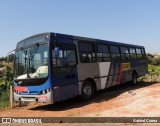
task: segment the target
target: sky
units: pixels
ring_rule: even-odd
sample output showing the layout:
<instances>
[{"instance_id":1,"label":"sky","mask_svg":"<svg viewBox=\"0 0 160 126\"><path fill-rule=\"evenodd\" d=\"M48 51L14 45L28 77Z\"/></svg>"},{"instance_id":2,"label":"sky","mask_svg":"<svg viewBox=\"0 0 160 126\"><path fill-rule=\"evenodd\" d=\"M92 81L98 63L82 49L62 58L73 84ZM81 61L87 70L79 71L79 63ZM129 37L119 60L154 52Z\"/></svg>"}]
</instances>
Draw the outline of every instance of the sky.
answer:
<instances>
[{"instance_id":1,"label":"sky","mask_svg":"<svg viewBox=\"0 0 160 126\"><path fill-rule=\"evenodd\" d=\"M73 35L86 37L107 40L126 43L131 44L141 45L145 46L147 53L151 53L160 52L160 0L0 0L0 56L6 56L8 52L15 49L17 43L23 39L36 34L47 32L52 32Z\"/></svg>"}]
</instances>

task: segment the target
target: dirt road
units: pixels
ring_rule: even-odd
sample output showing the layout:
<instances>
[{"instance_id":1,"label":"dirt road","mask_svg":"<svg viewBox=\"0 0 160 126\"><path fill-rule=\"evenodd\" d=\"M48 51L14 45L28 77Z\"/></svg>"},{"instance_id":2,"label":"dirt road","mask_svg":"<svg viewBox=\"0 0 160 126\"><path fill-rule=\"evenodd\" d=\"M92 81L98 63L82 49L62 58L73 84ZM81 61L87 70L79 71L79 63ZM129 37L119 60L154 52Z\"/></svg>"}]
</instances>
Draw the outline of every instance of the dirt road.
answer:
<instances>
[{"instance_id":1,"label":"dirt road","mask_svg":"<svg viewBox=\"0 0 160 126\"><path fill-rule=\"evenodd\" d=\"M90 116L103 117L142 117L140 116L149 117L160 117L160 83L153 83L148 82L144 83L140 83L135 86L131 86L130 84L125 84L114 87L98 92L96 96L93 100L84 102L80 101L79 98L76 98L61 102L52 104L40 104L32 103L28 106L22 107L21 108L17 107L14 109L6 109L0 110L0 117L54 117L64 117L81 116L86 117Z\"/></svg>"}]
</instances>

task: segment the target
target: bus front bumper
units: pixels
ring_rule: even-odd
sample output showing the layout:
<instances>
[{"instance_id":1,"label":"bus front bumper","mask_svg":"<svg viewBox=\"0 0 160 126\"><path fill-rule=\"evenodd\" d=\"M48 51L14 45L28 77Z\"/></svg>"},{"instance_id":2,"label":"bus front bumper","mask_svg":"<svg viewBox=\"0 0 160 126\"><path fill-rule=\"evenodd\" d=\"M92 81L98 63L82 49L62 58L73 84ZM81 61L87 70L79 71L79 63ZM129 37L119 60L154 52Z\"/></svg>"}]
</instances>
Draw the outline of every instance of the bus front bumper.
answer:
<instances>
[{"instance_id":1,"label":"bus front bumper","mask_svg":"<svg viewBox=\"0 0 160 126\"><path fill-rule=\"evenodd\" d=\"M42 95L24 95L16 94L14 91L14 101L19 101L34 102L53 102L53 91L50 91L49 93Z\"/></svg>"}]
</instances>

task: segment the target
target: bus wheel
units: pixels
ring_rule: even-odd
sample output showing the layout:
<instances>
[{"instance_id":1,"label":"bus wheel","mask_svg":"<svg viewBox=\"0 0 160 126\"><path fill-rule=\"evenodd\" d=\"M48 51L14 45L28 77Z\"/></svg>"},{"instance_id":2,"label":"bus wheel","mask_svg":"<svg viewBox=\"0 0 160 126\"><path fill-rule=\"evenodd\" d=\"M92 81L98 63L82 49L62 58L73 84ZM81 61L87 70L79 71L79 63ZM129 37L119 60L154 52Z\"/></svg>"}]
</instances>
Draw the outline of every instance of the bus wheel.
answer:
<instances>
[{"instance_id":1,"label":"bus wheel","mask_svg":"<svg viewBox=\"0 0 160 126\"><path fill-rule=\"evenodd\" d=\"M132 77L132 83L135 84L137 83L137 73L135 72L133 72Z\"/></svg>"},{"instance_id":2,"label":"bus wheel","mask_svg":"<svg viewBox=\"0 0 160 126\"><path fill-rule=\"evenodd\" d=\"M81 89L81 99L84 100L89 100L93 98L95 94L95 90L96 91L94 86L91 82L86 80L85 82L84 80L84 82Z\"/></svg>"}]
</instances>

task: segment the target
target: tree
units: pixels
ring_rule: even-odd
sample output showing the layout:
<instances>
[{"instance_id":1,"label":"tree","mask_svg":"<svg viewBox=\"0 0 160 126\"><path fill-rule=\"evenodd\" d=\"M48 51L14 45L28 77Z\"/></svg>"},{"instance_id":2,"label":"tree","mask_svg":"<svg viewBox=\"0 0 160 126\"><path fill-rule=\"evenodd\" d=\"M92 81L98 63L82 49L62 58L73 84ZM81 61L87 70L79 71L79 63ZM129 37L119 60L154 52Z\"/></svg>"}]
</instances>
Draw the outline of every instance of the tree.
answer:
<instances>
[{"instance_id":1,"label":"tree","mask_svg":"<svg viewBox=\"0 0 160 126\"><path fill-rule=\"evenodd\" d=\"M0 61L6 61L8 59L5 57L0 57Z\"/></svg>"},{"instance_id":2,"label":"tree","mask_svg":"<svg viewBox=\"0 0 160 126\"><path fill-rule=\"evenodd\" d=\"M9 59L9 62L14 62L15 56L15 54L10 54L9 57L8 61Z\"/></svg>"},{"instance_id":3,"label":"tree","mask_svg":"<svg viewBox=\"0 0 160 126\"><path fill-rule=\"evenodd\" d=\"M12 81L13 79L13 67L8 65L6 65L6 71L5 69L6 77L7 82L8 81Z\"/></svg>"}]
</instances>

